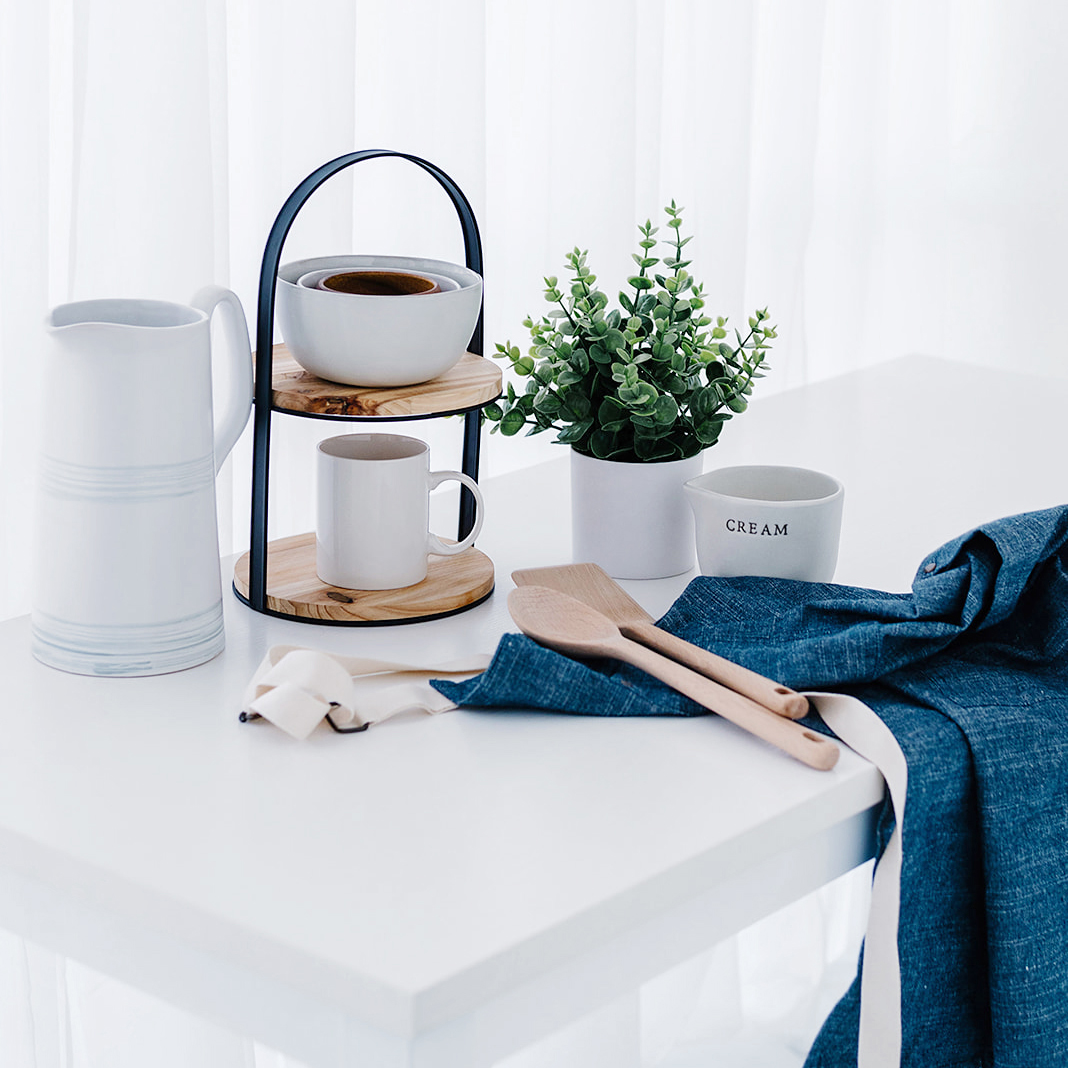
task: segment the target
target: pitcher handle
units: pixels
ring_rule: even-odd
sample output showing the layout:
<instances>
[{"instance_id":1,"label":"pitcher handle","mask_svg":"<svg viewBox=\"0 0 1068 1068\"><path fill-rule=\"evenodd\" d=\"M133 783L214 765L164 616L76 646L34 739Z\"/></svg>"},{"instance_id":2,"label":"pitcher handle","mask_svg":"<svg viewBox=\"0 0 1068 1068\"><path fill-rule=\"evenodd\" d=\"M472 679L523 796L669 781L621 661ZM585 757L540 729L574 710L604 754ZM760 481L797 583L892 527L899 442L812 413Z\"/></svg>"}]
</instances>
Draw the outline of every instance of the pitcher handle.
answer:
<instances>
[{"instance_id":1,"label":"pitcher handle","mask_svg":"<svg viewBox=\"0 0 1068 1068\"><path fill-rule=\"evenodd\" d=\"M209 284L196 292L191 301L192 306L204 312L210 320L218 305L226 305L229 310L223 317L227 355L232 376L230 393L226 411L215 421L214 444L215 468L217 473L241 434L248 420L251 409L253 393L253 371L248 329L242 306L236 294L223 287Z\"/></svg>"}]
</instances>

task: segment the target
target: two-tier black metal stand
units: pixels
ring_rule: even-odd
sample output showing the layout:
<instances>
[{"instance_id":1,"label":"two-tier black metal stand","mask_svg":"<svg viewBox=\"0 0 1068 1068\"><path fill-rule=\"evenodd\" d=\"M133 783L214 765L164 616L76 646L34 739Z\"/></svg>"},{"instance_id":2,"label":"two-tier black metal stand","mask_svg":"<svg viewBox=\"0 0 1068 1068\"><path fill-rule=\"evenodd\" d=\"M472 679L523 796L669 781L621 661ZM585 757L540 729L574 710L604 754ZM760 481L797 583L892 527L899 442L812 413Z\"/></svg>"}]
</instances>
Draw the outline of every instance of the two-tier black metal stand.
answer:
<instances>
[{"instance_id":1,"label":"two-tier black metal stand","mask_svg":"<svg viewBox=\"0 0 1068 1068\"><path fill-rule=\"evenodd\" d=\"M318 168L297 186L282 207L268 236L259 277L255 365L251 546L235 567L234 591L254 611L309 622L343 625L375 625L421 621L466 610L486 599L493 590L493 564L474 547L454 557L432 557L425 582L400 591L351 591L327 587L314 575L314 534L268 542L268 487L272 412L339 421L382 421L424 419L460 414L464 417L462 471L478 480L481 409L500 395L500 370L483 356L483 311L479 316L466 354L452 371L428 384L389 390L344 386L319 380L296 365L283 346L273 345L275 291L283 244L298 213L314 191L336 173L359 162L380 157L404 158L431 174L446 192L458 214L464 241L466 266L483 275L481 238L469 201L454 181L437 166L412 154L373 148L346 154ZM471 491L461 487L457 540L462 540L474 526L475 504Z\"/></svg>"}]
</instances>

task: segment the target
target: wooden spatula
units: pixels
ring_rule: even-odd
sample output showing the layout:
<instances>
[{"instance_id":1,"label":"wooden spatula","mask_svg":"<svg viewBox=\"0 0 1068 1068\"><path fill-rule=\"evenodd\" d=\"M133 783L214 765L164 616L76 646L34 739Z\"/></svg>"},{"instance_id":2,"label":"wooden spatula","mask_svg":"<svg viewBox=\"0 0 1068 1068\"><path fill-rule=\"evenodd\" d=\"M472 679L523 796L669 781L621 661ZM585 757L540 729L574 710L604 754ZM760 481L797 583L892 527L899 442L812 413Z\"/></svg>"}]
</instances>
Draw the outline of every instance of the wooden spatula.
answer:
<instances>
[{"instance_id":1,"label":"wooden spatula","mask_svg":"<svg viewBox=\"0 0 1068 1068\"><path fill-rule=\"evenodd\" d=\"M539 643L573 656L602 656L618 659L637 667L753 734L817 770L829 770L839 758L839 748L829 739L773 713L761 705L622 635L618 627L606 616L586 604L556 590L537 586L520 586L509 594L508 607L513 619L522 631Z\"/></svg>"},{"instance_id":2,"label":"wooden spatula","mask_svg":"<svg viewBox=\"0 0 1068 1068\"><path fill-rule=\"evenodd\" d=\"M615 624L624 636L654 649L756 701L777 714L792 719L802 718L808 712L808 702L804 696L761 675L701 648L655 626L653 618L636 602L598 565L591 563L577 563L567 565L517 570L511 573L516 586L537 585L561 591L601 612Z\"/></svg>"}]
</instances>

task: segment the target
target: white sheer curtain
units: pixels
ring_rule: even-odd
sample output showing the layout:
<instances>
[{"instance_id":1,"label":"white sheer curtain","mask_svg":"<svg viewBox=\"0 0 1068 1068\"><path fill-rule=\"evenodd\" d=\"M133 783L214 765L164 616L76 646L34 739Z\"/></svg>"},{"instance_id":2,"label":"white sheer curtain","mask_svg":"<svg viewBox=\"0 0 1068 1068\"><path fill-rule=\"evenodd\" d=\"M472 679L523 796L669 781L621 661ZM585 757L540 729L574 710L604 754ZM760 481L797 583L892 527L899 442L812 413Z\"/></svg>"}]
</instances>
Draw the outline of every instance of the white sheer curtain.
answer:
<instances>
[{"instance_id":1,"label":"white sheer curtain","mask_svg":"<svg viewBox=\"0 0 1068 1068\"><path fill-rule=\"evenodd\" d=\"M1068 10L1056 0L907 0L881 5L834 0L405 0L391 5L358 0L38 0L0 0L0 617L28 609L34 443L78 396L40 396L41 322L51 304L98 296L145 296L182 301L209 280L233 287L251 314L263 241L284 196L315 166L353 148L392 147L429 158L453 176L473 201L485 242L487 341L522 340L521 318L540 304L540 278L559 271L563 252L578 243L610 288L626 273L638 222L673 198L685 206L695 264L715 311L737 319L766 304L780 331L767 392L916 350L1003 368L1006 404L1026 403L1026 372L1065 373L1052 315L1068 275L1068 147L1060 134L1068 77ZM288 240L286 257L353 250L460 258L459 231L448 204L426 174L396 161L375 161L339 175L313 197ZM9 938L1 1015L6 1065L165 1063L130 1031L131 1061L120 1059L117 1035L92 1023L108 1017L107 981ZM316 425L282 420L273 451L272 534L308 528L311 505L305 468ZM244 548L248 528L249 452L246 439L219 479L223 550ZM219 1036L189 1024L183 1064L235 1064L266 1053L240 1043L203 1052ZM504 440L486 440L485 475L556 454L544 439ZM440 466L456 466L459 427L423 424ZM829 954L832 936L798 951L800 975ZM668 1063L673 1040L653 1027L648 1063ZM43 997L58 1014L52 1038L42 1038L44 1014L26 1008Z\"/></svg>"},{"instance_id":2,"label":"white sheer curtain","mask_svg":"<svg viewBox=\"0 0 1068 1068\"><path fill-rule=\"evenodd\" d=\"M43 315L52 304L109 294L181 300L209 280L236 288L251 315L265 234L286 195L314 166L355 147L392 147L431 158L458 181L474 203L486 244L486 341L522 340L521 318L539 307L542 275L559 272L564 251L579 243L610 288L626 274L638 222L673 198L685 206L695 264L715 310L736 320L766 304L781 331L765 392L918 350L1025 372L1064 373L1060 346L1037 327L1065 284L1067 146L1057 134L1068 78L1060 62L1068 17L1054 0L898 0L892 5L861 5L842 0L452 0L383 4L360 0L185 0L180 4L151 0L0 1L0 616L28 607L33 442L75 397L41 397L37 383ZM314 195L289 236L287 257L354 249L460 258L459 232L450 207L428 175L398 161L376 161L345 171ZM286 419L276 453L293 461L274 472L273 521L304 529L311 505L303 461L316 425ZM248 449L243 448L220 483L224 550L247 541ZM544 439L502 441L486 440L487 475L554 453ZM425 424L441 451L458 450L458 428Z\"/></svg>"}]
</instances>

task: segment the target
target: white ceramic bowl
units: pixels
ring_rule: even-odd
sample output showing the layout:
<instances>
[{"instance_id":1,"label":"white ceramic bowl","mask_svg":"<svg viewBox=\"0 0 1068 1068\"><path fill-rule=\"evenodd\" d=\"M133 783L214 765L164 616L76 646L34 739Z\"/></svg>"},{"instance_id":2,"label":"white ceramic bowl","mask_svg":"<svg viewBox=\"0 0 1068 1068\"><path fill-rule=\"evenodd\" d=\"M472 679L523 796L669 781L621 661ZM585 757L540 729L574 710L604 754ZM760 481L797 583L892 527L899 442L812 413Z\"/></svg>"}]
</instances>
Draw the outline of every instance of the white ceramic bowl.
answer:
<instances>
[{"instance_id":1,"label":"white ceramic bowl","mask_svg":"<svg viewBox=\"0 0 1068 1068\"><path fill-rule=\"evenodd\" d=\"M482 278L469 268L443 261L411 257L342 255L295 260L279 268L276 295L279 325L288 350L304 369L326 380L357 386L386 387L416 384L437 377L455 365L466 350L479 315L482 295ZM439 275L456 282L458 287L437 293L391 296L338 293L298 284L304 276L320 270L343 271L363 268L398 270Z\"/></svg>"}]
</instances>

